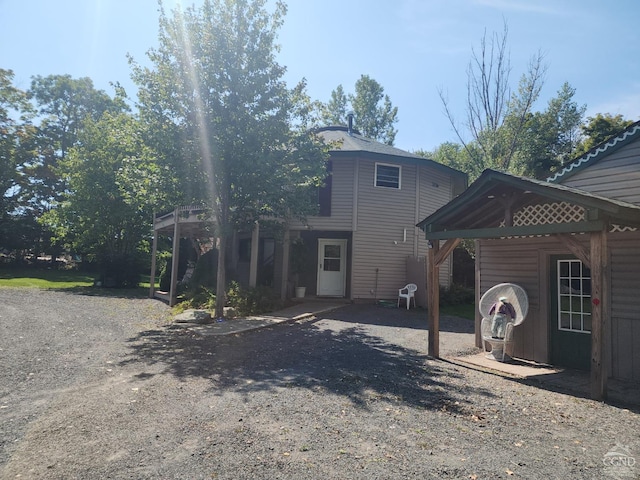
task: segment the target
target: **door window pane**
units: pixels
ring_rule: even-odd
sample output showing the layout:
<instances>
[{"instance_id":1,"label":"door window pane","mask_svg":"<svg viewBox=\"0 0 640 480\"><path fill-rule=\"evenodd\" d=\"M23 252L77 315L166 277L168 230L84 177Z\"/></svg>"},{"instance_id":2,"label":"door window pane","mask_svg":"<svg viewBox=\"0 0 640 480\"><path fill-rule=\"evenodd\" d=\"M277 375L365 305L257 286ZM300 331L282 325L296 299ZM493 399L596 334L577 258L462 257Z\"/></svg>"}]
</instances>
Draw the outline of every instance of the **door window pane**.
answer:
<instances>
[{"instance_id":1,"label":"door window pane","mask_svg":"<svg viewBox=\"0 0 640 480\"><path fill-rule=\"evenodd\" d=\"M557 268L558 276L557 280L558 290L557 294L558 306L558 329L563 330L577 332L588 333L591 331L591 282L589 269L583 266L582 262L578 260L558 260Z\"/></svg>"},{"instance_id":2,"label":"door window pane","mask_svg":"<svg viewBox=\"0 0 640 480\"><path fill-rule=\"evenodd\" d=\"M325 258L324 261L324 270L326 271L330 271L339 272L340 270L340 259L333 259Z\"/></svg>"},{"instance_id":3,"label":"door window pane","mask_svg":"<svg viewBox=\"0 0 640 480\"><path fill-rule=\"evenodd\" d=\"M324 248L324 254L325 258L340 258L340 245L325 245Z\"/></svg>"}]
</instances>

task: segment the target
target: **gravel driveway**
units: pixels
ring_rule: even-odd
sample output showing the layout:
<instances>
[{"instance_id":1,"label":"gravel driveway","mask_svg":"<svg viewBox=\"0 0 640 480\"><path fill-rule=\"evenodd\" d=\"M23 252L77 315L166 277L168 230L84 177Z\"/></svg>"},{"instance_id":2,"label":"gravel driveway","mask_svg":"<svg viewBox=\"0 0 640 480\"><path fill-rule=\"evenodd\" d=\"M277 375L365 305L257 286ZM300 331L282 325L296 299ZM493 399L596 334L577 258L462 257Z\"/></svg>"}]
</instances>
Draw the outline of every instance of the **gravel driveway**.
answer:
<instances>
[{"instance_id":1,"label":"gravel driveway","mask_svg":"<svg viewBox=\"0 0 640 480\"><path fill-rule=\"evenodd\" d=\"M513 380L427 358L424 314L366 306L347 306L320 318L227 337L207 337L167 325L169 308L154 300L97 297L51 291L0 289L0 478L93 479L272 479L448 478L465 479L504 478L595 479L640 477L640 432L638 412L538 388ZM471 335L463 322L442 322L441 338L457 351L461 346L447 341L445 335Z\"/></svg>"}]
</instances>

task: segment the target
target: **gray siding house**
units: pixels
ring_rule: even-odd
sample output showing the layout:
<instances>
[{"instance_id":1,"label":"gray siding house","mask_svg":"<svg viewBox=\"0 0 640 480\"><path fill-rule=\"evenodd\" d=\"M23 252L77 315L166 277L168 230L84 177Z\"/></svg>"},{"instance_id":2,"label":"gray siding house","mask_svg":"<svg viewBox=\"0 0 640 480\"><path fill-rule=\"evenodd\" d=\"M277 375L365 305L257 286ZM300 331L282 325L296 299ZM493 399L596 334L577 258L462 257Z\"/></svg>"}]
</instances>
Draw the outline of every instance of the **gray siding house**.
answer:
<instances>
[{"instance_id":1,"label":"gray siding house","mask_svg":"<svg viewBox=\"0 0 640 480\"><path fill-rule=\"evenodd\" d=\"M606 396L607 377L640 381L640 230L640 121L636 123L559 170L552 178L542 181L487 170L461 195L419 224L430 241L455 242L462 238L476 238L476 300L493 285L504 282L518 283L526 290L531 305L525 323L516 328L513 356L555 365L591 371L592 394L596 399ZM480 318L476 316L476 344L481 347Z\"/></svg>"},{"instance_id":2,"label":"gray siding house","mask_svg":"<svg viewBox=\"0 0 640 480\"><path fill-rule=\"evenodd\" d=\"M307 218L305 223L297 222L291 223L284 242L275 244L274 259L274 286L287 296L293 296L291 285L306 286L306 296L337 297L358 301L374 301L378 299L396 299L399 289L409 282L422 285L417 299L419 305L426 305L425 280L425 263L426 241L416 223L448 202L467 187L466 174L419 156L364 137L350 127L336 126L321 129L317 132L325 141L337 146L330 152L329 170L326 185L319 193L319 214ZM306 257L303 271L297 274L281 262L287 249L286 240L291 246L302 243ZM448 262L441 271L440 283L449 286L451 270ZM249 263L241 262L237 270L242 278L248 280ZM249 242L246 234L239 239Z\"/></svg>"},{"instance_id":3,"label":"gray siding house","mask_svg":"<svg viewBox=\"0 0 640 480\"><path fill-rule=\"evenodd\" d=\"M364 137L346 127L326 127L318 132L326 140L339 146L331 152L331 179L324 197L320 196L320 212L325 214L308 218L307 226L300 223L291 225L291 238L300 238L309 248L309 254L316 260L304 274L303 279L311 295L344 297L356 301L372 301L376 299L395 299L400 288L410 281L422 285L417 302L426 305L424 290L424 261L427 243L416 223L448 202L466 188L467 178L463 173L419 156ZM344 256L344 272L327 271L325 253L341 251ZM451 270L448 262L441 271L440 282L449 286Z\"/></svg>"},{"instance_id":4,"label":"gray siding house","mask_svg":"<svg viewBox=\"0 0 640 480\"><path fill-rule=\"evenodd\" d=\"M319 129L318 134L335 147L331 150L326 184L318 193L318 215L308 217L304 223L298 221L290 224L283 235L275 235L259 225L251 232L237 232L231 250L229 277L247 285L263 284L272 286L283 298L294 296L294 286L306 286L306 296L335 297L364 302L397 298L398 289L410 282L418 284L417 304L426 306L425 267L426 239L416 225L419 220L431 214L465 190L467 183L466 174L433 161L364 137L350 127L336 126ZM197 208L181 207L175 211L155 219L155 233L176 237L194 235L200 222ZM450 284L450 261L440 269L439 282L446 286ZM163 296L174 302L176 276L172 291L165 294L152 291L152 295Z\"/></svg>"}]
</instances>

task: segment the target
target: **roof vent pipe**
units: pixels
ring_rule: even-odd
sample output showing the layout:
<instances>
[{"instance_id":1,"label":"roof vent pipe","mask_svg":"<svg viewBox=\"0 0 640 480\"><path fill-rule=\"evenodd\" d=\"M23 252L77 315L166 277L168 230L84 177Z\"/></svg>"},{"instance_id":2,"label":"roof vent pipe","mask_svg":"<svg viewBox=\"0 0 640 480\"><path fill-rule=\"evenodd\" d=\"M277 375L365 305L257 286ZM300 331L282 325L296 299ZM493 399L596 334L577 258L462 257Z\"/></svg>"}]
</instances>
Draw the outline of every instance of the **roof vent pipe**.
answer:
<instances>
[{"instance_id":1,"label":"roof vent pipe","mask_svg":"<svg viewBox=\"0 0 640 480\"><path fill-rule=\"evenodd\" d=\"M353 112L349 112L347 115L348 123L348 133L351 137L353 134L353 124L354 114Z\"/></svg>"}]
</instances>

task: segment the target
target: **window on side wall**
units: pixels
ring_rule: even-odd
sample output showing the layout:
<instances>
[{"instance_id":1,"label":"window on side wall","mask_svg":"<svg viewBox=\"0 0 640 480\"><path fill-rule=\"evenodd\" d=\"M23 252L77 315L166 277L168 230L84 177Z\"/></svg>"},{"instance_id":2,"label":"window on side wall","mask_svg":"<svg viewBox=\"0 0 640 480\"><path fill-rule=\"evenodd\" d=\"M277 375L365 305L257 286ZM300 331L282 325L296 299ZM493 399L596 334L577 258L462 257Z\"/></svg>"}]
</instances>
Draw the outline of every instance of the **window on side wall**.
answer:
<instances>
[{"instance_id":1,"label":"window on side wall","mask_svg":"<svg viewBox=\"0 0 640 480\"><path fill-rule=\"evenodd\" d=\"M384 164L380 163L376 163L375 180L375 187L383 187L397 189L401 189L401 167L399 166Z\"/></svg>"}]
</instances>

